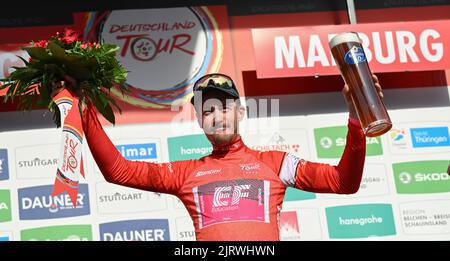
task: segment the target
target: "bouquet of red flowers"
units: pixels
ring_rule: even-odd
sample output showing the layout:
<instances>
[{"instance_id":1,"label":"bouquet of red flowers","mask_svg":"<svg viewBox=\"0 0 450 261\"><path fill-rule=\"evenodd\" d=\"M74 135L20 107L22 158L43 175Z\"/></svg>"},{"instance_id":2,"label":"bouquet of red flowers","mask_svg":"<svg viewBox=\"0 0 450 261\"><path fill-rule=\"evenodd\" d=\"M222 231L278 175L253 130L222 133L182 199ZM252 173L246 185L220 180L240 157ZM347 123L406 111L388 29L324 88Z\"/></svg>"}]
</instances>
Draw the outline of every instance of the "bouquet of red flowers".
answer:
<instances>
[{"instance_id":1,"label":"bouquet of red flowers","mask_svg":"<svg viewBox=\"0 0 450 261\"><path fill-rule=\"evenodd\" d=\"M63 34L58 33L49 39L30 43L33 45L21 48L27 51L30 57L29 61L19 57L25 62L25 67L15 67L15 71L11 73L9 77L2 79L4 83L0 89L9 88L6 93L5 100L19 98L18 107L23 110L31 110L33 104L47 106L49 110L53 112L53 119L59 128L63 124L59 161L52 195L55 196L67 190L75 208L78 200L78 188L80 175L84 177L82 150L83 136L82 120L83 114L83 104L90 103L109 121L114 124L115 118L111 105L120 110L114 99L108 93L114 84L118 85L123 95L126 90L124 83L128 72L118 62L115 57L118 46L110 44L89 43L80 41L77 33L67 28Z\"/></svg>"},{"instance_id":2,"label":"bouquet of red flowers","mask_svg":"<svg viewBox=\"0 0 450 261\"><path fill-rule=\"evenodd\" d=\"M67 88L78 97L80 101L78 105L82 116L82 104L90 100L99 112L111 123L115 124L115 118L111 105L121 111L115 101L108 92L113 85L117 85L124 95L126 91L124 84L128 71L120 65L115 56L119 47L112 44L84 42L79 39L79 35L71 29L65 29L63 34L59 33L47 40L31 42L31 46L22 47L30 56L29 61L19 57L25 63L25 67L14 67L15 71L11 73L9 77L0 80L4 82L0 89L9 88L6 93L5 100L19 98L19 110L31 110L33 103L42 106L47 106L49 110L53 112L53 119L59 128L62 124L58 107L52 99L52 95L61 88Z\"/></svg>"}]
</instances>

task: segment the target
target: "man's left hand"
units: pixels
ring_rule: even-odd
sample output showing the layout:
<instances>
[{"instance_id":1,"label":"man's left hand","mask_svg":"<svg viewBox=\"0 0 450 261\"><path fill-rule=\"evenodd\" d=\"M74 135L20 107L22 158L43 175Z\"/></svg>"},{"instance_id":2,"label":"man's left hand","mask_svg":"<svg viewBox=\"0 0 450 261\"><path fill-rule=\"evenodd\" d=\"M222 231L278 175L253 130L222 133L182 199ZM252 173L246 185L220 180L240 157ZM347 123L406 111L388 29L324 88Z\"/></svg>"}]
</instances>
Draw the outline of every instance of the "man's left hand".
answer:
<instances>
[{"instance_id":1,"label":"man's left hand","mask_svg":"<svg viewBox=\"0 0 450 261\"><path fill-rule=\"evenodd\" d=\"M350 89L348 85L346 84L345 84L343 89L342 92L345 98L350 115L350 118L357 119L358 119L358 117L356 111L354 107L350 93ZM381 86L377 77L375 74L372 74L372 78L373 80L379 96L380 96L381 100L384 97Z\"/></svg>"}]
</instances>

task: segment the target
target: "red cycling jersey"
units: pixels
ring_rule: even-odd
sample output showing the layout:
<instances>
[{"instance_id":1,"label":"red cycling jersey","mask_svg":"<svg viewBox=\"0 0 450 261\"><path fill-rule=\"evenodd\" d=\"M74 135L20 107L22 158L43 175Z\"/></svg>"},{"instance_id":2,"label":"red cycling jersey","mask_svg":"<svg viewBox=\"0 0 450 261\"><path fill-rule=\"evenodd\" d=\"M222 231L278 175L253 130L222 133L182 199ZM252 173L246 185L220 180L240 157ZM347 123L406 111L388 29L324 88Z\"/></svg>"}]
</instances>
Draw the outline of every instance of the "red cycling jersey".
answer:
<instances>
[{"instance_id":1,"label":"red cycling jersey","mask_svg":"<svg viewBox=\"0 0 450 261\"><path fill-rule=\"evenodd\" d=\"M354 193L358 190L362 178L365 156L365 138L358 121L349 118L347 141L343 155L337 166L307 161L287 152L275 151L262 152L250 149L243 142L240 137L227 147L214 146L211 154L196 160L187 160L168 163L152 163L126 160L119 152L104 132L92 106L87 108L83 122L83 128L92 154L100 170L108 182L144 190L175 195L184 203L194 223L197 240L279 240L279 216L286 188L292 187L306 191L343 194Z\"/></svg>"}]
</instances>

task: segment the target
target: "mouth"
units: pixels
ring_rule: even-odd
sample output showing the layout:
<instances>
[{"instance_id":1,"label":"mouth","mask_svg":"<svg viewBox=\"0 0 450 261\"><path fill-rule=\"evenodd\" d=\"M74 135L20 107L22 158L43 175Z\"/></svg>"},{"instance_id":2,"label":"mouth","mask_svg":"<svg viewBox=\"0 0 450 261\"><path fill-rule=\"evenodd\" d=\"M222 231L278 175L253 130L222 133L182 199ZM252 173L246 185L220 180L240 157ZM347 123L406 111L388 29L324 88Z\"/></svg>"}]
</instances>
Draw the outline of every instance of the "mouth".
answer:
<instances>
[{"instance_id":1,"label":"mouth","mask_svg":"<svg viewBox=\"0 0 450 261\"><path fill-rule=\"evenodd\" d=\"M214 128L213 133L216 134L223 134L227 133L228 129L227 127L217 127L219 128Z\"/></svg>"}]
</instances>

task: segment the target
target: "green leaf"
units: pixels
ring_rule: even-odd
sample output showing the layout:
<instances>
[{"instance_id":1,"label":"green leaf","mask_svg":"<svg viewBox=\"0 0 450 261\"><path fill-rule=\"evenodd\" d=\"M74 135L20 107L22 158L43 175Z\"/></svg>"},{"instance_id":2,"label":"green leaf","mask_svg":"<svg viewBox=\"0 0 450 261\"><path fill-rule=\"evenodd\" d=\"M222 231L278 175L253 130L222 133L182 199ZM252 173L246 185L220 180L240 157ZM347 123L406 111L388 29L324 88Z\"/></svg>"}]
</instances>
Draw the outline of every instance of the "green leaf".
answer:
<instances>
[{"instance_id":1,"label":"green leaf","mask_svg":"<svg viewBox=\"0 0 450 261\"><path fill-rule=\"evenodd\" d=\"M11 78L18 81L25 83L30 83L37 79L41 78L41 76L43 72L40 70L35 69L31 68L19 68L11 74Z\"/></svg>"},{"instance_id":2,"label":"green leaf","mask_svg":"<svg viewBox=\"0 0 450 261\"><path fill-rule=\"evenodd\" d=\"M44 66L44 70L47 71L51 72L52 74L56 76L57 79L53 79L55 80L59 80L63 78L63 77L66 73L59 65L55 64L45 64Z\"/></svg>"},{"instance_id":3,"label":"green leaf","mask_svg":"<svg viewBox=\"0 0 450 261\"><path fill-rule=\"evenodd\" d=\"M105 105L105 108L108 104L108 99L105 97L108 95L101 91L98 91L98 96L104 107Z\"/></svg>"},{"instance_id":4,"label":"green leaf","mask_svg":"<svg viewBox=\"0 0 450 261\"><path fill-rule=\"evenodd\" d=\"M52 103L53 116L53 120L57 127L58 128L62 127L61 126L61 117L59 107L54 103Z\"/></svg>"},{"instance_id":5,"label":"green leaf","mask_svg":"<svg viewBox=\"0 0 450 261\"><path fill-rule=\"evenodd\" d=\"M119 113L123 113L122 112L120 108L116 102L114 98L109 95L106 95L106 97L109 101L119 112Z\"/></svg>"},{"instance_id":6,"label":"green leaf","mask_svg":"<svg viewBox=\"0 0 450 261\"><path fill-rule=\"evenodd\" d=\"M74 54L70 54L66 53L65 49L63 48L54 41L52 41L48 43L47 47L50 51L51 52L53 57L58 61L67 65L72 64L74 65L79 64L83 64L85 59L86 58L81 55Z\"/></svg>"},{"instance_id":7,"label":"green leaf","mask_svg":"<svg viewBox=\"0 0 450 261\"><path fill-rule=\"evenodd\" d=\"M19 98L19 108L21 108L23 110L30 111L31 109L32 108L34 95L28 94L30 95L21 95Z\"/></svg>"},{"instance_id":8,"label":"green leaf","mask_svg":"<svg viewBox=\"0 0 450 261\"><path fill-rule=\"evenodd\" d=\"M29 62L27 60L20 56L16 55L16 57L17 57L24 62L25 66L25 67L29 66Z\"/></svg>"},{"instance_id":9,"label":"green leaf","mask_svg":"<svg viewBox=\"0 0 450 261\"><path fill-rule=\"evenodd\" d=\"M95 107L107 120L113 124L115 124L115 119L114 114L110 106L108 105L104 106L99 96L94 95L90 97Z\"/></svg>"},{"instance_id":10,"label":"green leaf","mask_svg":"<svg viewBox=\"0 0 450 261\"><path fill-rule=\"evenodd\" d=\"M65 51L63 48L53 41L50 41L47 46L51 53L54 58L60 61L64 61L66 56Z\"/></svg>"},{"instance_id":11,"label":"green leaf","mask_svg":"<svg viewBox=\"0 0 450 261\"><path fill-rule=\"evenodd\" d=\"M49 55L45 48L41 47L21 47L23 50L27 51L30 56L34 59L40 60L47 61L52 59L51 55Z\"/></svg>"},{"instance_id":12,"label":"green leaf","mask_svg":"<svg viewBox=\"0 0 450 261\"><path fill-rule=\"evenodd\" d=\"M84 57L77 54L70 54L69 56L73 57L77 57L76 60L77 61L69 62L70 67L71 66L88 67L93 67L98 66L97 60L95 58L89 57Z\"/></svg>"},{"instance_id":13,"label":"green leaf","mask_svg":"<svg viewBox=\"0 0 450 261\"><path fill-rule=\"evenodd\" d=\"M115 118L114 113L110 105L108 105L110 104L106 105L104 109L105 109L104 112L106 112L102 114L106 119L114 125L115 125Z\"/></svg>"},{"instance_id":14,"label":"green leaf","mask_svg":"<svg viewBox=\"0 0 450 261\"><path fill-rule=\"evenodd\" d=\"M55 103L51 100L51 95L54 87L53 82L63 80L65 75L73 77L79 84L80 89L75 88L75 92L80 96L80 101L88 99L92 101L97 110L109 121L115 125L115 120L113 106L121 113L122 111L112 96L111 92L104 92L104 90L110 90L115 85L123 94L129 90L124 86L128 72L116 59L116 53L119 49L118 45L104 43L98 48L89 47L85 49L81 48L81 42L76 42L69 45L63 43L56 38L51 38L47 45L47 48L37 47L23 47L33 59L31 63L20 57L26 66L18 68L5 79L0 79L4 83L0 89L8 88L5 97L5 101L19 99L18 105L21 109L26 110L31 109L34 102L40 106L47 106L49 110L53 112L53 119L59 128L61 124L59 109ZM80 102L79 111L82 116L82 107ZM38 86L39 94L37 94L36 85Z\"/></svg>"},{"instance_id":15,"label":"green leaf","mask_svg":"<svg viewBox=\"0 0 450 261\"><path fill-rule=\"evenodd\" d=\"M68 74L79 81L82 81L92 79L92 71L89 67L85 67L74 65L68 65L67 68Z\"/></svg>"},{"instance_id":16,"label":"green leaf","mask_svg":"<svg viewBox=\"0 0 450 261\"><path fill-rule=\"evenodd\" d=\"M78 105L78 109L82 120L82 122L84 118L83 107L84 99L80 99Z\"/></svg>"},{"instance_id":17,"label":"green leaf","mask_svg":"<svg viewBox=\"0 0 450 261\"><path fill-rule=\"evenodd\" d=\"M7 83L0 85L0 90L4 89L9 88L10 83L7 82L11 82L5 79L0 79L0 81L5 82Z\"/></svg>"},{"instance_id":18,"label":"green leaf","mask_svg":"<svg viewBox=\"0 0 450 261\"><path fill-rule=\"evenodd\" d=\"M37 105L42 107L44 106L48 106L48 103L49 105L51 99L49 91L47 87L47 86L44 85L44 82L46 82L46 80L43 80L42 84L39 85L39 90L40 94L36 103Z\"/></svg>"}]
</instances>

